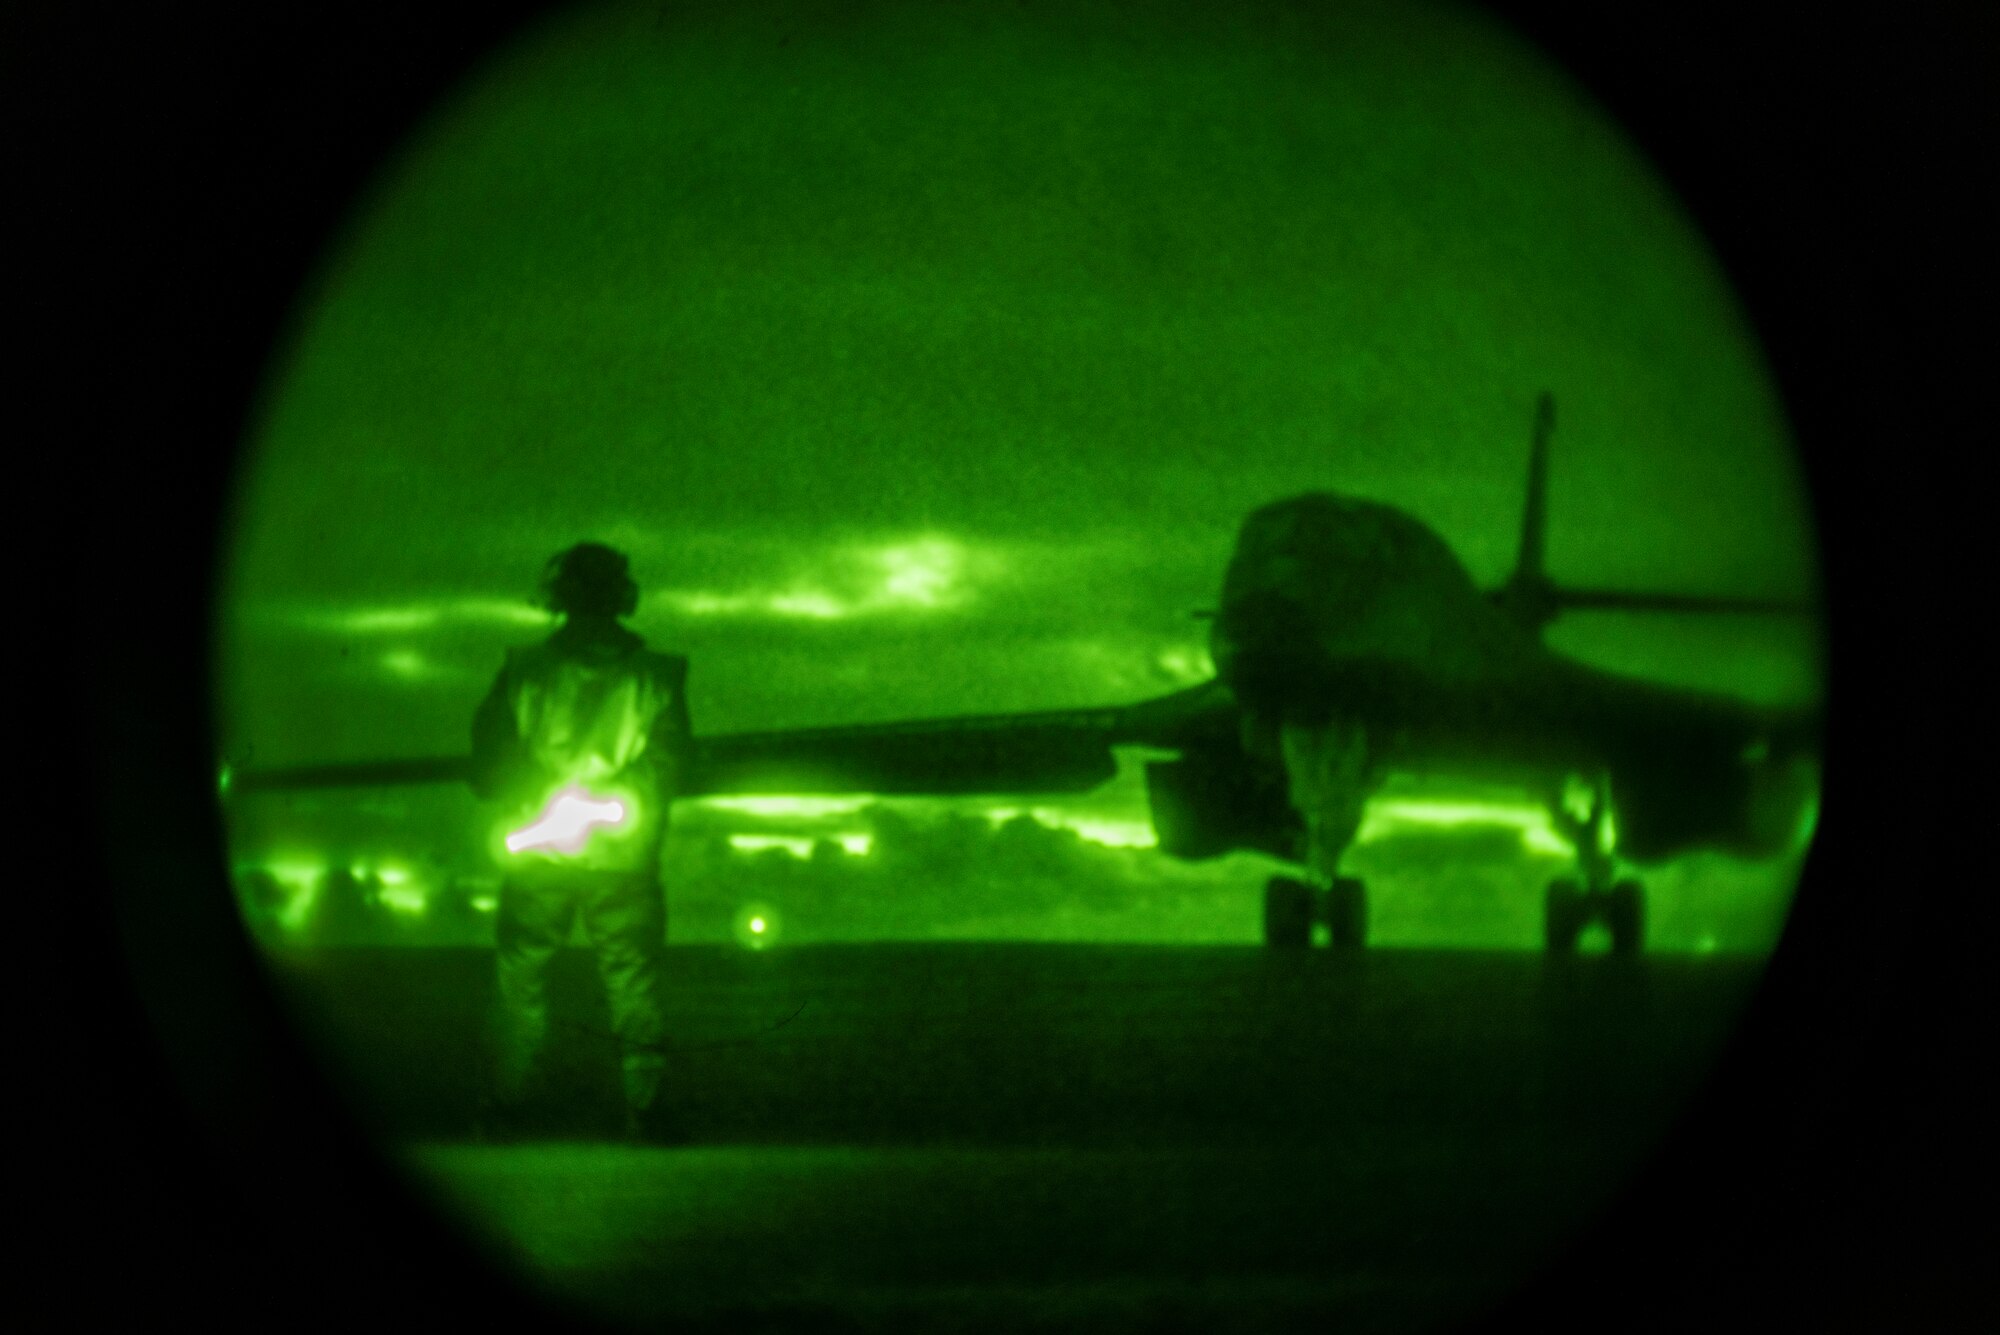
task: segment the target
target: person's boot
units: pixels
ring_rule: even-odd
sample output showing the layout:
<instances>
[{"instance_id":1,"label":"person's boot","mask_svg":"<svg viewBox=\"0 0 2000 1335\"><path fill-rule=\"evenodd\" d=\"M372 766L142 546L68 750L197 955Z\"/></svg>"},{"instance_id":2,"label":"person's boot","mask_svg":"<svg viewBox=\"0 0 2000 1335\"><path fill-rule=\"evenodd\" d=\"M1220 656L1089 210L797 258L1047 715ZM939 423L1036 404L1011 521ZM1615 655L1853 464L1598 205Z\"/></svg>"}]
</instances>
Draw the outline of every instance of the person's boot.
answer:
<instances>
[{"instance_id":1,"label":"person's boot","mask_svg":"<svg viewBox=\"0 0 2000 1335\"><path fill-rule=\"evenodd\" d=\"M489 1096L482 1099L475 1115L473 1127L473 1140L480 1145L504 1145L517 1144L533 1138L538 1130L537 1120L527 1103L507 1102Z\"/></svg>"},{"instance_id":2,"label":"person's boot","mask_svg":"<svg viewBox=\"0 0 2000 1335\"><path fill-rule=\"evenodd\" d=\"M683 1119L675 1112L667 1098L657 1098L648 1108L628 1107L625 1124L625 1137L628 1143L637 1145L666 1146L684 1145L690 1143L692 1137Z\"/></svg>"}]
</instances>

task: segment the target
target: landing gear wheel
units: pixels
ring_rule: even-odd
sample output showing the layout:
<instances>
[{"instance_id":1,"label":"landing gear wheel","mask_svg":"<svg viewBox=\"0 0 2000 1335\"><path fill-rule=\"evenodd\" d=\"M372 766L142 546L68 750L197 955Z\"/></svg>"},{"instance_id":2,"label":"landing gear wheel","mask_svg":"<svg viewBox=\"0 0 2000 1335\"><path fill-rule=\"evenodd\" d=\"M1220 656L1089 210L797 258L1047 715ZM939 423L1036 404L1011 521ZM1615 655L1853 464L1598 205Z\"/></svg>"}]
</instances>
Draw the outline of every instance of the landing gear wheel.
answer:
<instances>
[{"instance_id":1,"label":"landing gear wheel","mask_svg":"<svg viewBox=\"0 0 2000 1335\"><path fill-rule=\"evenodd\" d=\"M1548 884L1545 900L1545 947L1550 954L1573 954L1579 936L1587 918L1586 906L1582 887L1574 880L1560 879Z\"/></svg>"},{"instance_id":2,"label":"landing gear wheel","mask_svg":"<svg viewBox=\"0 0 2000 1335\"><path fill-rule=\"evenodd\" d=\"M1329 927L1330 946L1342 950L1358 950L1365 946L1367 934L1367 901L1365 887L1360 878L1340 877L1335 880L1327 895L1326 916Z\"/></svg>"},{"instance_id":3,"label":"landing gear wheel","mask_svg":"<svg viewBox=\"0 0 2000 1335\"><path fill-rule=\"evenodd\" d=\"M1610 931L1612 953L1619 955L1636 955L1643 951L1645 928L1645 904L1643 888L1637 880L1624 880L1614 885L1609 892L1605 910L1605 918Z\"/></svg>"},{"instance_id":4,"label":"landing gear wheel","mask_svg":"<svg viewBox=\"0 0 2000 1335\"><path fill-rule=\"evenodd\" d=\"M1267 946L1289 949L1305 948L1310 945L1313 914L1313 894L1310 886L1291 877L1271 877L1266 884L1264 926Z\"/></svg>"}]
</instances>

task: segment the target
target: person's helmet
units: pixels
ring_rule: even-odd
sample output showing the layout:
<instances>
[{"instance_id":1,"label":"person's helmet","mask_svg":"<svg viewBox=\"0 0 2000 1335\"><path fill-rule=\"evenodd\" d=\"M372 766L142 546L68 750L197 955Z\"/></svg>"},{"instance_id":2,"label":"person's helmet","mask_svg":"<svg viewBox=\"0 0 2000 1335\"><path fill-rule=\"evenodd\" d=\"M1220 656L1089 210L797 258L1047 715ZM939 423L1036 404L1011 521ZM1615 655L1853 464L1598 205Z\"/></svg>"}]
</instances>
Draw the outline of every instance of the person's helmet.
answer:
<instances>
[{"instance_id":1,"label":"person's helmet","mask_svg":"<svg viewBox=\"0 0 2000 1335\"><path fill-rule=\"evenodd\" d=\"M623 617L632 615L638 604L639 589L629 574L629 561L623 553L600 543L582 542L550 558L542 578L542 603L557 613Z\"/></svg>"}]
</instances>

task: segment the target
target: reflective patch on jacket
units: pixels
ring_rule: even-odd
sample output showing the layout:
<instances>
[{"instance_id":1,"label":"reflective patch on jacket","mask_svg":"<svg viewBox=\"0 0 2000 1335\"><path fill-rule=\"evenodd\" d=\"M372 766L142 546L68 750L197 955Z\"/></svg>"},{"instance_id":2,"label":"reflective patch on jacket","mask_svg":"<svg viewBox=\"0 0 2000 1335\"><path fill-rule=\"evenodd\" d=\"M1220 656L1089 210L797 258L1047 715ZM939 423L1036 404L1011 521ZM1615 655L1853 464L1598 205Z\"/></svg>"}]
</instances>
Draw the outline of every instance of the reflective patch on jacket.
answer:
<instances>
[{"instance_id":1,"label":"reflective patch on jacket","mask_svg":"<svg viewBox=\"0 0 2000 1335\"><path fill-rule=\"evenodd\" d=\"M679 760L673 749L685 743L685 657L648 651L635 636L621 641L566 643L559 640L511 650L490 702L486 729L513 732L500 748L516 757L520 781L512 787L504 829L511 830L532 820L554 792L570 784L627 803L628 814L615 829L602 830L575 853L531 849L504 856L511 876L545 864L548 870L642 870L653 865L668 823L668 801Z\"/></svg>"}]
</instances>

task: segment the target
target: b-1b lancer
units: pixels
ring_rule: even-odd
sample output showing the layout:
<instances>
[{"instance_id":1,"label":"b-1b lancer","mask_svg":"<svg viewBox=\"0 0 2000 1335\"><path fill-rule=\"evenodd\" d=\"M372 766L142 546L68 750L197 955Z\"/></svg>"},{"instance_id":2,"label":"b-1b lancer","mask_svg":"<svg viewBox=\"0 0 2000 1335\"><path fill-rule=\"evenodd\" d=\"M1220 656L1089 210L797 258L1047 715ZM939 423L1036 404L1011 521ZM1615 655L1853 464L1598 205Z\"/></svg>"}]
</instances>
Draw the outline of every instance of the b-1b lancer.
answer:
<instances>
[{"instance_id":1,"label":"b-1b lancer","mask_svg":"<svg viewBox=\"0 0 2000 1335\"><path fill-rule=\"evenodd\" d=\"M1123 706L705 737L687 795L1081 793L1113 778L1117 745L1175 753L1146 765L1147 792L1160 851L1190 861L1251 849L1296 864L1304 875L1271 877L1265 888L1264 936L1273 947L1306 947L1318 922L1336 948L1366 943L1366 887L1341 870L1371 796L1393 773L1503 782L1537 796L1578 851L1575 872L1547 886L1544 938L1550 951L1570 951L1591 921L1603 921L1617 953L1641 950L1645 932L1644 890L1620 866L1657 863L1706 847L1748 857L1771 857L1793 847L1817 790L1818 711L1762 707L1726 696L1671 687L1585 665L1548 649L1541 631L1568 608L1704 612L1796 612L1810 609L1775 600L1559 588L1543 573L1545 495L1553 400L1538 401L1518 562L1502 588L1483 593L1442 539L1418 519L1387 504L1320 491L1278 501L1251 512L1242 525L1210 626L1215 677L1179 692ZM237 791L452 781L468 772L465 759L439 758L240 774Z\"/></svg>"}]
</instances>

